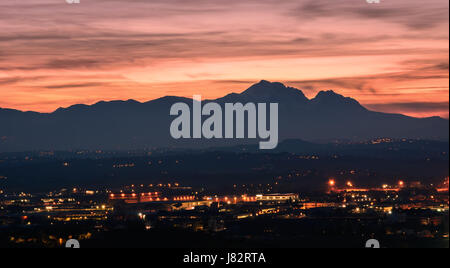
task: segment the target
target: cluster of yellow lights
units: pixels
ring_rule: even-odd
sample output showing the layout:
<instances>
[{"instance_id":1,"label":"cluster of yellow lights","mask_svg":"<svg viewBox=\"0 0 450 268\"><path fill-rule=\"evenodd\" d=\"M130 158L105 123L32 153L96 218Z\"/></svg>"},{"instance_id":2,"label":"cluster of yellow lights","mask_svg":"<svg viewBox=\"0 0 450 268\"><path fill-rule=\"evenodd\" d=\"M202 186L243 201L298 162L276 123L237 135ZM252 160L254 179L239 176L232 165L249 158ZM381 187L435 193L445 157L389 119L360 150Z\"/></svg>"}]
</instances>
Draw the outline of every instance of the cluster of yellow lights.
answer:
<instances>
[{"instance_id":1,"label":"cluster of yellow lights","mask_svg":"<svg viewBox=\"0 0 450 268\"><path fill-rule=\"evenodd\" d=\"M132 197L134 198L138 196L138 194L134 193L128 195L124 193L122 193L117 195L115 194L110 194L110 198L121 197L121 198ZM151 192L149 193L142 193L139 195L143 197L148 196L155 196L155 197L159 195L159 193L157 192L151 193Z\"/></svg>"},{"instance_id":2,"label":"cluster of yellow lights","mask_svg":"<svg viewBox=\"0 0 450 268\"><path fill-rule=\"evenodd\" d=\"M153 192L155 193L146 193L136 194L138 193L127 194L123 193L119 194L110 194L110 198L115 199L113 198L125 199L127 198L136 199L139 197L151 202L156 201L156 202L163 201L169 201L169 198L165 198L159 197L159 193L157 192ZM180 197L175 197L171 200L176 201L188 201L195 200L195 196L182 196Z\"/></svg>"},{"instance_id":3,"label":"cluster of yellow lights","mask_svg":"<svg viewBox=\"0 0 450 268\"><path fill-rule=\"evenodd\" d=\"M331 187L335 187L337 183L334 179L330 179L328 182L328 185ZM405 182L401 180L398 182L398 186L400 187L404 187L405 186ZM354 187L354 185L351 181L347 181L346 185L349 187ZM391 187L387 184L385 184L381 186L383 189L387 189Z\"/></svg>"},{"instance_id":4,"label":"cluster of yellow lights","mask_svg":"<svg viewBox=\"0 0 450 268\"><path fill-rule=\"evenodd\" d=\"M239 198L235 196L233 197L226 197L228 196L222 197L204 197L203 199L205 200L219 202L225 202L229 204L233 203L232 202L236 203L239 201L250 202L257 201L257 197L249 197L245 195L244 195Z\"/></svg>"},{"instance_id":5,"label":"cluster of yellow lights","mask_svg":"<svg viewBox=\"0 0 450 268\"><path fill-rule=\"evenodd\" d=\"M185 196L181 197L176 197L175 196L174 201L186 201L193 200L196 198L193 196Z\"/></svg>"}]
</instances>

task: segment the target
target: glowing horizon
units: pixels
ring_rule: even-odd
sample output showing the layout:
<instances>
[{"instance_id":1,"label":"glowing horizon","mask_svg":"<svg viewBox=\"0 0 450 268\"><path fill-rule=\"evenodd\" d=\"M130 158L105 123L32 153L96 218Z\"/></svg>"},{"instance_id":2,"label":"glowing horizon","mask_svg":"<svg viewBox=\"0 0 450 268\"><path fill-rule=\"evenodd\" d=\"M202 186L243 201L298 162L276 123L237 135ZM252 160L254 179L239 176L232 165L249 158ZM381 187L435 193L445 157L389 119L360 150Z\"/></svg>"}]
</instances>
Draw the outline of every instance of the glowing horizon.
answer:
<instances>
[{"instance_id":1,"label":"glowing horizon","mask_svg":"<svg viewBox=\"0 0 450 268\"><path fill-rule=\"evenodd\" d=\"M340 94L353 98L371 110L400 113L417 117L438 116L449 118L449 71L448 1L432 0L426 2L415 0L382 1L379 5L367 4L365 0L333 1L319 0L215 0L163 0L141 1L119 0L83 0L77 5L69 5L63 0L3 0L0 6L0 107L28 111L49 112L76 104L91 104L101 101L134 99L143 102L169 95L188 97L199 94L209 99L215 99L233 92L239 93L260 80L276 81L300 89L311 99L320 91L332 89Z\"/></svg>"}]
</instances>

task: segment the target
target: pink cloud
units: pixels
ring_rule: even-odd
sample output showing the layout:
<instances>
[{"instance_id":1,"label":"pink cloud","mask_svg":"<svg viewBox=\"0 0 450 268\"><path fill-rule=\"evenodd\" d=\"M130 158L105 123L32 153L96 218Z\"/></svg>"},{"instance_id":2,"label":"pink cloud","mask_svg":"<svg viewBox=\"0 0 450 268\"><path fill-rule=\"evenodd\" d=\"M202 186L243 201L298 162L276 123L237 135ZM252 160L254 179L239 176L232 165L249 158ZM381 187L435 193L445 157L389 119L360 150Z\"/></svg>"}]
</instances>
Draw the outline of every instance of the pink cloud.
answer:
<instances>
[{"instance_id":1,"label":"pink cloud","mask_svg":"<svg viewBox=\"0 0 450 268\"><path fill-rule=\"evenodd\" d=\"M239 92L251 83L238 83L264 79L284 81L303 88L308 94L314 95L319 90L331 88L385 111L388 103L440 103L448 101L448 1L432 0L426 2L415 0L383 1L380 5L368 5L365 0L340 1L310 0L217 0L213 1L205 0L84 0L78 5L67 5L64 0L2 0L0 6L0 106L27 110L48 111L71 104L116 99L130 99L147 100L167 95L181 95L202 94L208 97L220 97L232 91ZM410 109L397 105L398 111L420 116L424 111Z\"/></svg>"}]
</instances>

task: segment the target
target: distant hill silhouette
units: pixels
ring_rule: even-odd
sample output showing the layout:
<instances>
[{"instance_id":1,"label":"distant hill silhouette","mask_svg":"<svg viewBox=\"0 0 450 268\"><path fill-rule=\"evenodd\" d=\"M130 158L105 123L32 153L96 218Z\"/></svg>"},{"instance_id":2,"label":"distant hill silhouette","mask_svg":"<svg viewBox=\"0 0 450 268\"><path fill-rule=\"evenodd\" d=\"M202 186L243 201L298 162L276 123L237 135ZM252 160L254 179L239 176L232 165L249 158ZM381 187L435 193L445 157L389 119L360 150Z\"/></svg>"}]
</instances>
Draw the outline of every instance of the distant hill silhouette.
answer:
<instances>
[{"instance_id":1,"label":"distant hill silhouette","mask_svg":"<svg viewBox=\"0 0 450 268\"><path fill-rule=\"evenodd\" d=\"M100 102L93 105L76 105L66 108L61 108L52 113L23 112L9 109L0 109L0 152L11 152L35 150L70 150L85 149L120 150L171 147L193 147L232 146L248 143L255 143L259 140L195 140L173 140L170 136L169 127L174 117L168 116L171 105L177 102L185 102L191 105L192 99L177 97L165 97L144 103L132 100L124 101ZM315 98L310 100L300 90L277 83L261 81L240 94L231 94L213 101L220 103L279 102L280 141L290 139L301 139L307 141L320 141L343 140L356 141L382 137L449 141L449 121L438 117L418 119L398 114L389 114L370 111L351 98L347 98L332 91L320 91Z\"/></svg>"}]
</instances>

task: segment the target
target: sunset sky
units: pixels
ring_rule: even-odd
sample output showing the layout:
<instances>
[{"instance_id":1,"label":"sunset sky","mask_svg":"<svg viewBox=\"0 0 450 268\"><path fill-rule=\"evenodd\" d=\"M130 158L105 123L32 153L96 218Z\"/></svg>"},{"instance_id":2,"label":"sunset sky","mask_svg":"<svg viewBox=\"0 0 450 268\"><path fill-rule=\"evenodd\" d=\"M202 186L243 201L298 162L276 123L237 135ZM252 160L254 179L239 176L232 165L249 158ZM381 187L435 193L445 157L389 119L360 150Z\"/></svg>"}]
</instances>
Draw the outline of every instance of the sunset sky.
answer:
<instances>
[{"instance_id":1,"label":"sunset sky","mask_svg":"<svg viewBox=\"0 0 450 268\"><path fill-rule=\"evenodd\" d=\"M63 0L0 0L0 107L45 112L79 103L91 104L103 100L133 100L146 101L167 95L190 96L200 94L207 98L221 97L231 92L240 92L262 79L281 82L300 89L309 97L314 97L318 91L331 89L344 95L353 97L370 109L388 112L397 112L420 117L437 115L449 118L449 0L381 0L381 4L369 4L364 0L81 0L80 4L69 5Z\"/></svg>"}]
</instances>

